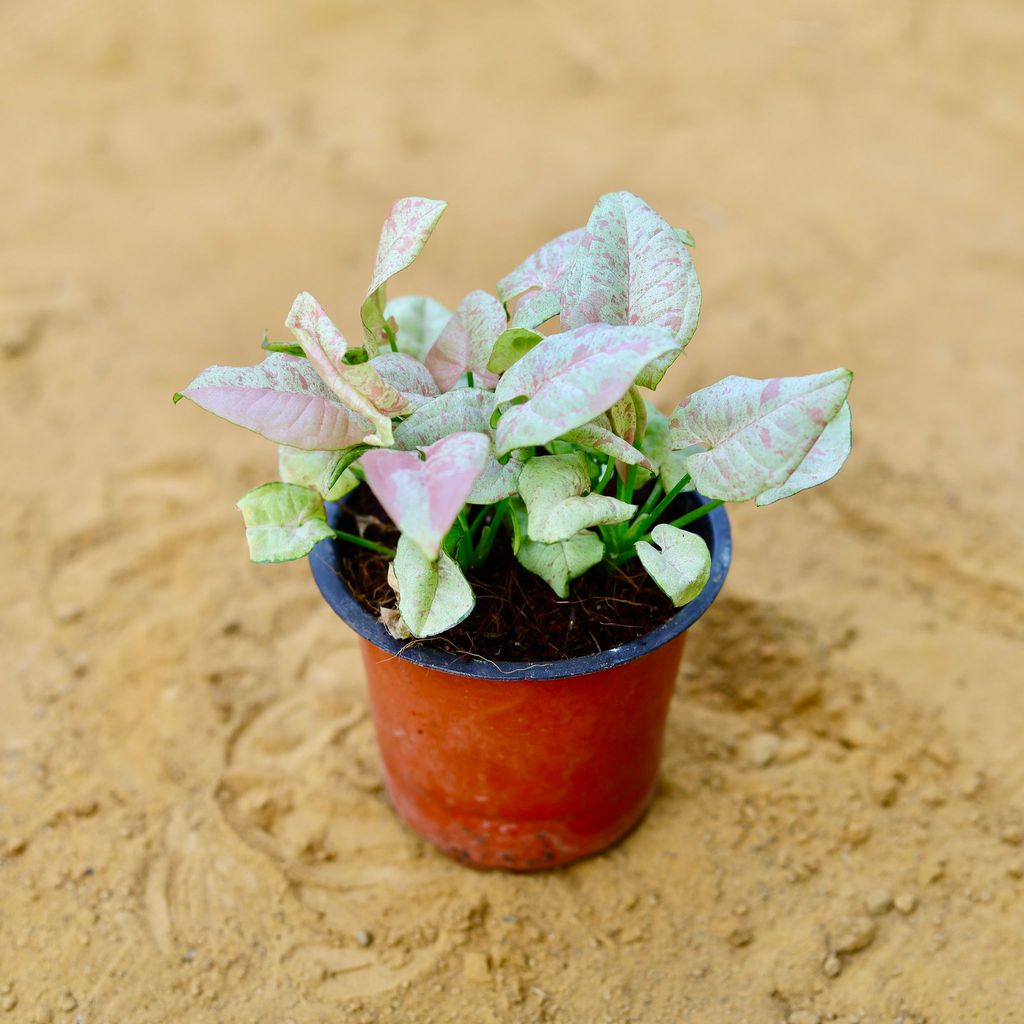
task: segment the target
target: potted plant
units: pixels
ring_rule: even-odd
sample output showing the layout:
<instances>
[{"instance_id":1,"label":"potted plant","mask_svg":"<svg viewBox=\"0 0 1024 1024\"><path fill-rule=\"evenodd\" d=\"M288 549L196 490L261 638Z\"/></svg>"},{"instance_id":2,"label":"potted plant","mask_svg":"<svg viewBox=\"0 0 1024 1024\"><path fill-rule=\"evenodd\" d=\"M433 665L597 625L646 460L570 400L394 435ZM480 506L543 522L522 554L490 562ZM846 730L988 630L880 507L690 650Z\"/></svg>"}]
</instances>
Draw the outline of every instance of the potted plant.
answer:
<instances>
[{"instance_id":1,"label":"potted plant","mask_svg":"<svg viewBox=\"0 0 1024 1024\"><path fill-rule=\"evenodd\" d=\"M638 822L654 790L667 711L688 627L706 610L722 585L732 552L723 502L752 500L763 506L832 478L851 451L848 369L765 381L733 376L689 396L668 417L647 400L696 329L701 299L687 231L672 227L638 196L619 191L600 197L587 224L542 246L498 283L497 296L474 290L451 312L427 296L386 299L386 283L418 255L446 207L444 202L414 197L394 202L383 227L370 285L361 308L362 338L352 346L309 293L299 294L286 320L292 340L263 342L268 355L255 367L209 367L178 395L279 444L279 477L240 499L252 560L273 563L311 556L314 576L330 606L359 634L387 790L401 818L442 850L474 866L529 870L563 864L608 846Z\"/></svg>"}]
</instances>

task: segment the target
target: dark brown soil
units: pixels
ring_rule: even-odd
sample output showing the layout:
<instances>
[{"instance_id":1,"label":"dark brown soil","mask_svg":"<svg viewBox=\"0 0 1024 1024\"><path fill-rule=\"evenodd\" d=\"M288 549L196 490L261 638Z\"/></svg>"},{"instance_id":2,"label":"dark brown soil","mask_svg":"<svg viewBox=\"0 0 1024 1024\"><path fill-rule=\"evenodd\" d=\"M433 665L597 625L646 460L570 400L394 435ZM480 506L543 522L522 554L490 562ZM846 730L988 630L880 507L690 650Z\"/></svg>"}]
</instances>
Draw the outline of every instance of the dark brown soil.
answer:
<instances>
[{"instance_id":1,"label":"dark brown soil","mask_svg":"<svg viewBox=\"0 0 1024 1024\"><path fill-rule=\"evenodd\" d=\"M593 568L571 584L570 598L560 599L543 580L520 566L513 554L508 535L499 537L485 567L465 573L477 597L475 610L460 625L425 642L454 654L470 654L498 661L551 661L593 654L636 639L667 620L676 609L635 559L620 569ZM350 544L336 542L342 578L362 606L376 617L382 607L394 607L395 597L387 581L388 558ZM340 527L394 547L399 534L369 489L361 486L342 507Z\"/></svg>"}]
</instances>

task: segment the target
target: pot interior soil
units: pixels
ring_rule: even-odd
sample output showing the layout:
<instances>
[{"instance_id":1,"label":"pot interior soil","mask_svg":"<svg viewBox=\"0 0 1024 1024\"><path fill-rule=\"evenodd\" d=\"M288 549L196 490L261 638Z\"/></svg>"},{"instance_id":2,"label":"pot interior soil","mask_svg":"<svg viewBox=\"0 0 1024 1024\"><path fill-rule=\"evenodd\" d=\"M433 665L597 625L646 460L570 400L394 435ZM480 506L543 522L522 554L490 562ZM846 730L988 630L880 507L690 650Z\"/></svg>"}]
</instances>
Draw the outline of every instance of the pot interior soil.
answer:
<instances>
[{"instance_id":1,"label":"pot interior soil","mask_svg":"<svg viewBox=\"0 0 1024 1024\"><path fill-rule=\"evenodd\" d=\"M482 657L497 661L552 661L588 655L614 648L638 638L665 622L676 610L635 558L620 569L607 569L601 564L571 583L568 599L559 598L543 580L519 565L506 538L499 538L485 566L465 573L477 596L475 609L465 621L441 636L422 641L450 653ZM342 578L364 609L377 616L381 607L393 607L396 599L387 581L388 558L350 544L335 541ZM340 507L340 527L394 547L399 533L368 488L361 487ZM683 513L691 500L684 495L666 514L666 519ZM645 498L642 490L636 500Z\"/></svg>"}]
</instances>

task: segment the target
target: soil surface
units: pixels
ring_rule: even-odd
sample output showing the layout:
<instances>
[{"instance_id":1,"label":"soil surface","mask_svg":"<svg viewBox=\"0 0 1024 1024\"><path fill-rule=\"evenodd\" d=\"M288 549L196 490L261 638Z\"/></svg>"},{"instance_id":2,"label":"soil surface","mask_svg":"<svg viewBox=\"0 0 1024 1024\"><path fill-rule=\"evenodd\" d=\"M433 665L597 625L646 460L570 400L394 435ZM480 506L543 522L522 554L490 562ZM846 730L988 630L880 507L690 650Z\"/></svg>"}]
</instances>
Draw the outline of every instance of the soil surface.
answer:
<instances>
[{"instance_id":1,"label":"soil surface","mask_svg":"<svg viewBox=\"0 0 1024 1024\"><path fill-rule=\"evenodd\" d=\"M618 568L597 565L572 584L568 598L559 598L542 579L522 568L513 554L510 535L503 529L485 565L465 571L476 597L476 605L464 621L443 634L421 642L459 656L511 662L556 661L604 652L636 639L663 624L677 610L635 558ZM354 596L366 610L378 618L382 608L395 608L396 598L387 578L390 559L347 543L335 542L340 574ZM340 510L340 528L394 548L400 533L368 488L362 487L351 494ZM673 503L662 518L671 521L697 505L686 497ZM650 491L642 488L635 500L641 505Z\"/></svg>"},{"instance_id":2,"label":"soil surface","mask_svg":"<svg viewBox=\"0 0 1024 1024\"><path fill-rule=\"evenodd\" d=\"M6 441L0 558L0 1020L86 1024L285 1022L762 1024L1007 1022L1024 1020L1024 634L1020 366L1024 260L1023 8L1014 2L696 3L491 5L463 2L146 3L8 0L1 12L0 424ZM169 397L207 363L255 363L264 327L276 334L297 291L313 291L352 338L383 211L396 195L445 196L452 204L423 257L393 291L432 292L447 303L495 282L539 242L582 222L599 192L627 186L693 233L705 298L701 328L658 398L664 405L731 372L764 377L854 366L855 456L833 484L772 507L732 511L737 556L723 595L692 632L670 718L661 788L647 820L618 848L566 871L531 878L471 873L436 854L397 823L383 797L354 638L321 601L305 565L250 566L234 500L275 473L271 446Z\"/></svg>"}]
</instances>

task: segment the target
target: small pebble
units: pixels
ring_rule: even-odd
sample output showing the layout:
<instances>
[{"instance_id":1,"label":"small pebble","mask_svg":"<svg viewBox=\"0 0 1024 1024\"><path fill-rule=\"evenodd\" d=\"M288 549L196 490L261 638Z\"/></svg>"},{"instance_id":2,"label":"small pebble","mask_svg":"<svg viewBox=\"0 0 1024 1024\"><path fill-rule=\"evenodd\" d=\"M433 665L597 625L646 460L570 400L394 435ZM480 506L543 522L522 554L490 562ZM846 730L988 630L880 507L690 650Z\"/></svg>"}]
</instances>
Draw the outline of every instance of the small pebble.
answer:
<instances>
[{"instance_id":1,"label":"small pebble","mask_svg":"<svg viewBox=\"0 0 1024 1024\"><path fill-rule=\"evenodd\" d=\"M1002 841L1010 845L1017 846L1024 844L1024 825L1018 824L1012 824L1003 828L1001 835Z\"/></svg>"},{"instance_id":2,"label":"small pebble","mask_svg":"<svg viewBox=\"0 0 1024 1024\"><path fill-rule=\"evenodd\" d=\"M78 1005L77 1000L71 992L66 992L62 998L60 1005L61 1009L68 1012L75 1010Z\"/></svg>"},{"instance_id":3,"label":"small pebble","mask_svg":"<svg viewBox=\"0 0 1024 1024\"><path fill-rule=\"evenodd\" d=\"M820 1024L821 1017L817 1012L810 1010L798 1010L788 1016L788 1024Z\"/></svg>"},{"instance_id":4,"label":"small pebble","mask_svg":"<svg viewBox=\"0 0 1024 1024\"><path fill-rule=\"evenodd\" d=\"M1017 879L1024 878L1024 859L1018 859L1007 865L1007 873L1012 877Z\"/></svg>"},{"instance_id":5,"label":"small pebble","mask_svg":"<svg viewBox=\"0 0 1024 1024\"><path fill-rule=\"evenodd\" d=\"M764 732L753 735L747 743L746 756L749 762L758 767L767 767L775 758L781 745L781 740L779 736L773 733Z\"/></svg>"},{"instance_id":6,"label":"small pebble","mask_svg":"<svg viewBox=\"0 0 1024 1024\"><path fill-rule=\"evenodd\" d=\"M51 1024L54 1018L53 1010L46 1006L39 1006L35 1009L32 1020L34 1024Z\"/></svg>"},{"instance_id":7,"label":"small pebble","mask_svg":"<svg viewBox=\"0 0 1024 1024\"><path fill-rule=\"evenodd\" d=\"M744 947L751 944L754 940L754 932L749 926L740 926L731 930L728 936L728 940L731 945L737 948Z\"/></svg>"},{"instance_id":8,"label":"small pebble","mask_svg":"<svg viewBox=\"0 0 1024 1024\"><path fill-rule=\"evenodd\" d=\"M810 744L806 736L800 735L782 740L775 757L776 764L788 764L796 761L807 755L811 750Z\"/></svg>"},{"instance_id":9,"label":"small pebble","mask_svg":"<svg viewBox=\"0 0 1024 1024\"><path fill-rule=\"evenodd\" d=\"M875 939L876 929L875 922L869 917L862 915L853 915L841 919L833 924L829 931L832 946L835 951L841 953L852 953L865 948Z\"/></svg>"},{"instance_id":10,"label":"small pebble","mask_svg":"<svg viewBox=\"0 0 1024 1024\"><path fill-rule=\"evenodd\" d=\"M0 998L0 1010L6 1012L10 1012L17 1006L18 998L16 994L12 993L8 993Z\"/></svg>"},{"instance_id":11,"label":"small pebble","mask_svg":"<svg viewBox=\"0 0 1024 1024\"><path fill-rule=\"evenodd\" d=\"M367 947L371 945L373 941L373 934L366 930L360 930L355 933L355 939L358 944L363 947Z\"/></svg>"},{"instance_id":12,"label":"small pebble","mask_svg":"<svg viewBox=\"0 0 1024 1024\"><path fill-rule=\"evenodd\" d=\"M638 942L644 937L640 927L632 926L625 929L619 934L618 938L619 944L630 944Z\"/></svg>"},{"instance_id":13,"label":"small pebble","mask_svg":"<svg viewBox=\"0 0 1024 1024\"><path fill-rule=\"evenodd\" d=\"M870 891L866 894L863 901L865 909L871 914L875 916L879 916L887 912L893 906L893 897L890 891L884 888L878 888Z\"/></svg>"},{"instance_id":14,"label":"small pebble","mask_svg":"<svg viewBox=\"0 0 1024 1024\"><path fill-rule=\"evenodd\" d=\"M57 607L53 613L57 622L63 624L68 624L76 621L82 617L83 613L81 606L72 604L65 604Z\"/></svg>"},{"instance_id":15,"label":"small pebble","mask_svg":"<svg viewBox=\"0 0 1024 1024\"><path fill-rule=\"evenodd\" d=\"M916 895L906 892L896 895L894 901L894 905L897 911L904 915L909 915L916 909L918 902Z\"/></svg>"},{"instance_id":16,"label":"small pebble","mask_svg":"<svg viewBox=\"0 0 1024 1024\"><path fill-rule=\"evenodd\" d=\"M835 978L841 973L842 965L838 956L833 953L829 953L825 958L823 962L823 972L830 978Z\"/></svg>"}]
</instances>

